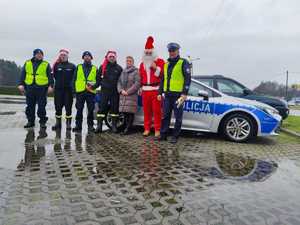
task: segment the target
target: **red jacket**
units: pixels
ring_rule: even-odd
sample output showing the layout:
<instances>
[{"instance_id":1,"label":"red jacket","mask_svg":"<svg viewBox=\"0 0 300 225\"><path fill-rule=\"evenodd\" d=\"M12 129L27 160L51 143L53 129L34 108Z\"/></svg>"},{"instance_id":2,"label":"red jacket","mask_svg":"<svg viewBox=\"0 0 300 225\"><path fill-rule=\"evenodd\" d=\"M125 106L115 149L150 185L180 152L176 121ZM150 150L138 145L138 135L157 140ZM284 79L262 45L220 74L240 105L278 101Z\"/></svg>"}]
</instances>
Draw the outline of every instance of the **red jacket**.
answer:
<instances>
[{"instance_id":1,"label":"red jacket","mask_svg":"<svg viewBox=\"0 0 300 225\"><path fill-rule=\"evenodd\" d=\"M139 71L141 78L141 85L146 87L142 88L145 90L146 90L148 86L149 89L156 90L157 86L158 88L163 75L164 65L165 63L163 59L159 58L158 58L153 62L155 62L157 66L156 70L150 68L150 74L148 74L144 66L144 63L141 63L140 66ZM154 88L151 88L152 87Z\"/></svg>"}]
</instances>

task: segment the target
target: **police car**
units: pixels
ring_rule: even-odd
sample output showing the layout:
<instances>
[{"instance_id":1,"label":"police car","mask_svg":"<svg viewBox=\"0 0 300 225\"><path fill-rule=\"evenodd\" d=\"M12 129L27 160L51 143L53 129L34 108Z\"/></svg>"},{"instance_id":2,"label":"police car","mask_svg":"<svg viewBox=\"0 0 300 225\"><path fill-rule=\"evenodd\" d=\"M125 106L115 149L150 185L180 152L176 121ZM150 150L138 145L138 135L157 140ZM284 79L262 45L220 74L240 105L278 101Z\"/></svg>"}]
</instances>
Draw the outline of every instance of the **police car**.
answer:
<instances>
[{"instance_id":1,"label":"police car","mask_svg":"<svg viewBox=\"0 0 300 225\"><path fill-rule=\"evenodd\" d=\"M184 104L184 113L182 129L205 132L218 133L222 135L228 140L236 142L245 142L254 137L261 136L276 135L276 131L281 123L281 117L276 109L275 109L270 106L260 102L244 99L229 96L196 80L192 79L187 101ZM138 111L135 116L135 125L143 125L143 112L141 98L139 96L139 104ZM110 128L111 122L111 118L108 114L106 123ZM121 114L118 126L122 126L124 122ZM173 119L170 126L173 126L175 121Z\"/></svg>"}]
</instances>

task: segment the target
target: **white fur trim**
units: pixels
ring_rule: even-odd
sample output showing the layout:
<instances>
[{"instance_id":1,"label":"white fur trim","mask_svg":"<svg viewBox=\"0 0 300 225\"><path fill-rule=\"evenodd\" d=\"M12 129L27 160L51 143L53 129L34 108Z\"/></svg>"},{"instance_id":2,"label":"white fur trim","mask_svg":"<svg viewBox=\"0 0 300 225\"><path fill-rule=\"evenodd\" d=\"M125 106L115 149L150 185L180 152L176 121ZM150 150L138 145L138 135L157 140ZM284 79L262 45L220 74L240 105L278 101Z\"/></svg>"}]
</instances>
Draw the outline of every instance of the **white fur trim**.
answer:
<instances>
[{"instance_id":1,"label":"white fur trim","mask_svg":"<svg viewBox=\"0 0 300 225\"><path fill-rule=\"evenodd\" d=\"M161 68L157 66L156 69L155 73L153 74L157 77L159 77L160 76Z\"/></svg>"},{"instance_id":2,"label":"white fur trim","mask_svg":"<svg viewBox=\"0 0 300 225\"><path fill-rule=\"evenodd\" d=\"M144 91L148 91L159 90L159 86L143 86L142 89Z\"/></svg>"}]
</instances>

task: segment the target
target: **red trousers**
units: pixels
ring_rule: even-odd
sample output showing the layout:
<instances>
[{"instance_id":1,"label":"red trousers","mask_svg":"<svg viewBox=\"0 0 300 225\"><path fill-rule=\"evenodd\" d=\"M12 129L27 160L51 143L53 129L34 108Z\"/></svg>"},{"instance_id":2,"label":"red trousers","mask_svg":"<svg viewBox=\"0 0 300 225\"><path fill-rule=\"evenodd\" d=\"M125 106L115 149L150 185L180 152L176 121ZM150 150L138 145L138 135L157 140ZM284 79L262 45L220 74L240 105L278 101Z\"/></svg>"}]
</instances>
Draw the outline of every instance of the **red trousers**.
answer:
<instances>
[{"instance_id":1,"label":"red trousers","mask_svg":"<svg viewBox=\"0 0 300 225\"><path fill-rule=\"evenodd\" d=\"M142 92L142 96L144 115L144 129L148 131L150 131L152 123L152 116L154 116L154 127L155 131L160 131L161 124L162 110L161 105L161 101L159 101L157 100L158 92L157 90L152 90L154 91L144 91Z\"/></svg>"}]
</instances>

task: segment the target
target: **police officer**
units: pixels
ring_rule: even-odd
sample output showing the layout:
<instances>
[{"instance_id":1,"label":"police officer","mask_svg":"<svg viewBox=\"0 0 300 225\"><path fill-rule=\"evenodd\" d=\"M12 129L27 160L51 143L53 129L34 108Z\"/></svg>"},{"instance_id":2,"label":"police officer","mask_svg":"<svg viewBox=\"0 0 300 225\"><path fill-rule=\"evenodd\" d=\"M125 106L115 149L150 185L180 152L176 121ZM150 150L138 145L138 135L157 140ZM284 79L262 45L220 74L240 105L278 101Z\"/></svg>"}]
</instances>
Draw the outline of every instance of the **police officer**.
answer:
<instances>
[{"instance_id":1,"label":"police officer","mask_svg":"<svg viewBox=\"0 0 300 225\"><path fill-rule=\"evenodd\" d=\"M72 84L74 73L76 66L68 61L69 50L64 49L59 50L59 55L53 66L53 75L55 82L54 100L56 113L55 114L56 120L56 124L52 128L52 130L57 130L61 129L62 111L63 107L65 107L66 114L65 119L66 117L66 129L69 130L71 129L72 112L73 96Z\"/></svg>"},{"instance_id":2,"label":"police officer","mask_svg":"<svg viewBox=\"0 0 300 225\"><path fill-rule=\"evenodd\" d=\"M111 113L112 121L112 131L117 134L117 122L119 115L119 95L117 87L118 81L120 76L122 72L122 67L117 64L116 58L117 56L115 51L108 51L106 55L103 63L100 67L99 70L101 90L101 97L99 107L99 111L97 114L97 124L96 133L102 132L102 127L103 121L107 115L109 108Z\"/></svg>"},{"instance_id":3,"label":"police officer","mask_svg":"<svg viewBox=\"0 0 300 225\"><path fill-rule=\"evenodd\" d=\"M20 92L26 96L26 102L27 106L25 111L28 121L24 128L30 128L35 126L35 109L37 104L38 106L37 114L39 118L40 128L46 128L46 123L48 119L46 115L47 93L53 92L53 79L51 73L51 68L48 62L43 60L44 54L41 49L35 49L33 52L33 58L26 61L22 69L21 76L18 88Z\"/></svg>"},{"instance_id":4,"label":"police officer","mask_svg":"<svg viewBox=\"0 0 300 225\"><path fill-rule=\"evenodd\" d=\"M169 129L172 112L173 110L176 120L175 125L170 143L176 143L180 133L181 129L183 113L183 102L186 100L191 81L191 76L190 65L188 61L180 57L179 52L180 46L176 43L169 43L167 46L169 54L168 62L164 66L164 75L162 80L160 84L158 99L160 100L162 97L162 93L164 93L163 108L164 113L162 121L161 134L159 141L167 140L167 134Z\"/></svg>"},{"instance_id":5,"label":"police officer","mask_svg":"<svg viewBox=\"0 0 300 225\"><path fill-rule=\"evenodd\" d=\"M88 114L87 119L88 129L89 133L94 131L93 122L94 114L93 116L95 105L95 100L97 75L97 67L92 64L93 55L89 51L85 51L82 55L83 63L78 65L75 71L74 76L73 83L74 89L76 93L76 107L77 111L76 118L76 125L73 129L73 132L82 132L83 111L85 102L87 104Z\"/></svg>"}]
</instances>

